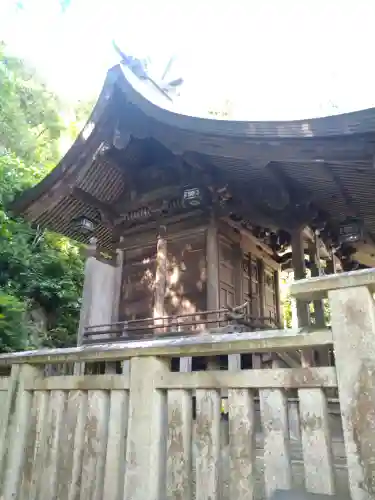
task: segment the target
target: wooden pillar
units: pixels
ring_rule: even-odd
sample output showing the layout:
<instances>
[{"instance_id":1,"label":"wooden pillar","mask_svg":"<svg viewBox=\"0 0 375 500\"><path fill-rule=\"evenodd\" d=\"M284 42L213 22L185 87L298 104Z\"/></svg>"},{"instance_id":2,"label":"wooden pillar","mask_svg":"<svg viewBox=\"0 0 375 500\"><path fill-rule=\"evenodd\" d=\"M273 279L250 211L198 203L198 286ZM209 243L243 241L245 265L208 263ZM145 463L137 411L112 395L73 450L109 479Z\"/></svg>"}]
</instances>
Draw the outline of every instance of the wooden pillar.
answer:
<instances>
[{"instance_id":1,"label":"wooden pillar","mask_svg":"<svg viewBox=\"0 0 375 500\"><path fill-rule=\"evenodd\" d=\"M318 235L315 235L315 242L309 242L309 248L310 268L312 277L317 277L321 275L320 256L320 240ZM323 299L317 299L313 301L315 325L318 328L324 328L325 324L324 307L324 303ZM329 349L326 347L321 347L316 350L317 354L318 362L320 366L330 366Z\"/></svg>"},{"instance_id":2,"label":"wooden pillar","mask_svg":"<svg viewBox=\"0 0 375 500\"><path fill-rule=\"evenodd\" d=\"M90 326L112 324L118 301L116 273L117 270L113 263L100 260L97 257L97 252L96 239L92 238L86 250L87 260L85 266L85 271L83 291L83 295L77 339L77 346L83 344L83 339L85 327ZM84 363L76 363L74 370L76 376L84 372ZM96 337L98 341L104 342L108 337L108 334L104 334ZM110 371L116 370L112 363Z\"/></svg>"},{"instance_id":3,"label":"wooden pillar","mask_svg":"<svg viewBox=\"0 0 375 500\"><path fill-rule=\"evenodd\" d=\"M120 305L122 284L123 274L124 254L124 250L120 249L116 249L116 265L114 289L114 296L112 318L112 322L118 322L120 315ZM124 239L122 236L120 239L120 243L123 243Z\"/></svg>"},{"instance_id":4,"label":"wooden pillar","mask_svg":"<svg viewBox=\"0 0 375 500\"><path fill-rule=\"evenodd\" d=\"M235 297L235 305L237 306L243 304L243 292L242 259L242 252L240 243L236 243L233 247L233 259L234 275Z\"/></svg>"},{"instance_id":5,"label":"wooden pillar","mask_svg":"<svg viewBox=\"0 0 375 500\"><path fill-rule=\"evenodd\" d=\"M207 229L206 244L206 258L207 280L206 284L207 294L207 310L218 310L220 306L220 290L219 267L219 253L218 234L216 221L213 216ZM214 370L219 368L216 358L209 358L207 361L207 370ZM215 324L211 324L210 327L216 326Z\"/></svg>"},{"instance_id":6,"label":"wooden pillar","mask_svg":"<svg viewBox=\"0 0 375 500\"><path fill-rule=\"evenodd\" d=\"M320 240L318 235L315 235L315 239L314 242L309 242L309 248L310 268L312 277L316 277L321 275L320 256ZM313 301L315 324L316 328L322 328L325 326L324 311L324 304L322 299L318 299Z\"/></svg>"},{"instance_id":7,"label":"wooden pillar","mask_svg":"<svg viewBox=\"0 0 375 500\"><path fill-rule=\"evenodd\" d=\"M265 276L264 269L264 262L258 258L257 262L259 281L258 280L259 286L259 316L264 319L265 313L265 284L264 280Z\"/></svg>"},{"instance_id":8,"label":"wooden pillar","mask_svg":"<svg viewBox=\"0 0 375 500\"><path fill-rule=\"evenodd\" d=\"M126 469L123 498L134 500L154 500L166 498L166 487L165 483L166 471L166 452L167 438L166 434L167 410L166 391L158 390L155 386L155 382L159 375L169 372L169 366L165 361L155 357L131 358L130 392L127 443L126 448Z\"/></svg>"},{"instance_id":9,"label":"wooden pillar","mask_svg":"<svg viewBox=\"0 0 375 500\"><path fill-rule=\"evenodd\" d=\"M82 345L84 329L89 323L91 307L93 288L94 271L96 258L95 259L96 249L96 239L92 238L86 250L86 260L84 274L84 278L82 302L81 307L79 324L77 336L77 346Z\"/></svg>"},{"instance_id":10,"label":"wooden pillar","mask_svg":"<svg viewBox=\"0 0 375 500\"><path fill-rule=\"evenodd\" d=\"M311 492L316 493L333 495L335 491L334 477L331 472L333 469L330 430L325 424L328 413L327 399L322 388L312 388L310 389L298 389L299 411L298 418L303 425L299 425L303 454L307 458L304 462L306 488ZM305 268L303 231L292 235L292 258L296 280L305 278ZM306 327L310 325L309 310L309 302L297 300L298 327ZM315 365L314 350L310 349L301 351L301 367L311 367ZM312 262L316 262L319 256L315 246ZM320 475L320 469L328 472ZM314 424L311 424L313 418Z\"/></svg>"},{"instance_id":11,"label":"wooden pillar","mask_svg":"<svg viewBox=\"0 0 375 500\"><path fill-rule=\"evenodd\" d=\"M304 243L302 228L292 233L292 242L291 243L292 249L292 264L294 275L294 280L304 279L306 275L304 252ZM308 303L298 300L294 300L292 297L292 317L293 327L296 326L300 328L309 324L309 316ZM299 409L296 404L290 403L288 410L288 423L290 439L301 440L300 428L301 430ZM312 356L305 352L301 354L301 363L305 366ZM295 316L297 319L297 325L295 325Z\"/></svg>"},{"instance_id":12,"label":"wooden pillar","mask_svg":"<svg viewBox=\"0 0 375 500\"><path fill-rule=\"evenodd\" d=\"M281 305L281 300L280 279L280 271L278 270L279 271L274 271L275 292L276 302L276 319L278 328L282 328L284 323L283 313Z\"/></svg>"},{"instance_id":13,"label":"wooden pillar","mask_svg":"<svg viewBox=\"0 0 375 500\"><path fill-rule=\"evenodd\" d=\"M161 226L159 232L157 243L156 270L154 294L154 309L153 316L155 320L156 333L161 333L163 330L163 326L164 320L157 319L165 316L165 302L166 284L167 262L167 247L166 230L165 226Z\"/></svg>"},{"instance_id":14,"label":"wooden pillar","mask_svg":"<svg viewBox=\"0 0 375 500\"><path fill-rule=\"evenodd\" d=\"M238 244L234 244L233 251L234 282L235 290L235 305L242 305L243 301L243 287L242 264L242 256L241 243L236 243ZM228 356L228 369L232 371L236 371L241 370L241 354L233 354Z\"/></svg>"},{"instance_id":15,"label":"wooden pillar","mask_svg":"<svg viewBox=\"0 0 375 500\"><path fill-rule=\"evenodd\" d=\"M206 284L207 294L207 310L215 310L219 309L219 291L220 287L219 274L219 257L218 234L216 222L213 217L207 230L206 243L206 258L207 280Z\"/></svg>"},{"instance_id":16,"label":"wooden pillar","mask_svg":"<svg viewBox=\"0 0 375 500\"><path fill-rule=\"evenodd\" d=\"M352 500L369 500L375 498L375 341L375 306L372 294L366 286L354 286L350 288L333 289L328 293L331 310L331 321L336 361L336 367L342 423L347 459L347 466L351 496ZM347 278L349 285L355 285L356 273Z\"/></svg>"},{"instance_id":17,"label":"wooden pillar","mask_svg":"<svg viewBox=\"0 0 375 500\"><path fill-rule=\"evenodd\" d=\"M326 274L336 274L338 271L339 273L338 264L338 259L332 251L331 255L331 259L328 260L326 267Z\"/></svg>"},{"instance_id":18,"label":"wooden pillar","mask_svg":"<svg viewBox=\"0 0 375 500\"><path fill-rule=\"evenodd\" d=\"M123 249L117 249L116 254L115 286L114 297L113 309L112 322L114 323L120 321L120 303L122 296L123 274L124 259L125 253ZM125 359L122 363L122 370L123 374L130 374L130 361ZM106 363L106 373L113 372L111 373L116 373L116 363ZM121 245L124 241L124 238L121 236L120 241Z\"/></svg>"},{"instance_id":19,"label":"wooden pillar","mask_svg":"<svg viewBox=\"0 0 375 500\"><path fill-rule=\"evenodd\" d=\"M294 280L304 279L306 276L306 271L304 253L304 244L303 233L302 229L292 232L292 240L291 244L292 248L292 263L294 274ZM308 305L305 301L297 300L296 304L298 323L298 327L303 327L309 325L309 312Z\"/></svg>"}]
</instances>

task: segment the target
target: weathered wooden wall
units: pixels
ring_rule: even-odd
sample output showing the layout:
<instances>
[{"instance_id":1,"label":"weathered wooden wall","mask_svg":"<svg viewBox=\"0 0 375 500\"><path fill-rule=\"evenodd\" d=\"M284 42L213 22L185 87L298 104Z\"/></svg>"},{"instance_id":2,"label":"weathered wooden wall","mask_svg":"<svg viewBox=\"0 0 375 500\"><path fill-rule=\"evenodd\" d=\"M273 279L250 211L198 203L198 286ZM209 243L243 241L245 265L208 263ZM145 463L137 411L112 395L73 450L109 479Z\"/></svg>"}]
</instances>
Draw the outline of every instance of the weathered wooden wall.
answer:
<instances>
[{"instance_id":1,"label":"weathered wooden wall","mask_svg":"<svg viewBox=\"0 0 375 500\"><path fill-rule=\"evenodd\" d=\"M212 221L209 227L203 225L198 219L193 228L191 219L185 223L166 225L165 233L166 249L166 269L164 299L159 312L166 316L174 316L239 305L249 299L249 311L254 318L269 317L271 326L278 323L279 317L277 302L277 294L278 266L270 257L266 260L254 241L249 241L223 222ZM119 320L137 319L153 317L155 301L156 279L160 274L157 265L157 235L150 233L126 238L123 259L123 267L119 314Z\"/></svg>"},{"instance_id":2,"label":"weathered wooden wall","mask_svg":"<svg viewBox=\"0 0 375 500\"><path fill-rule=\"evenodd\" d=\"M220 307L239 305L247 301L249 302L249 315L255 319L262 318L261 322L266 322L270 327L280 323L280 317L278 293L279 266L265 250L261 247L259 242L245 231L240 234L223 221L219 221L218 228L219 270L220 296Z\"/></svg>"},{"instance_id":3,"label":"weathered wooden wall","mask_svg":"<svg viewBox=\"0 0 375 500\"><path fill-rule=\"evenodd\" d=\"M192 319L199 321L200 316L195 314L207 310L206 256L205 247L206 241L205 232L201 230L186 236L180 234L170 238L167 243L167 277L165 301L165 314L168 316L175 316L183 314L194 314L193 316L187 319L190 323Z\"/></svg>"},{"instance_id":4,"label":"weathered wooden wall","mask_svg":"<svg viewBox=\"0 0 375 500\"><path fill-rule=\"evenodd\" d=\"M154 298L154 285L156 273L156 239L154 245L147 245L129 249L124 251L121 292L120 296L119 317L120 321L149 318L153 316Z\"/></svg>"}]
</instances>

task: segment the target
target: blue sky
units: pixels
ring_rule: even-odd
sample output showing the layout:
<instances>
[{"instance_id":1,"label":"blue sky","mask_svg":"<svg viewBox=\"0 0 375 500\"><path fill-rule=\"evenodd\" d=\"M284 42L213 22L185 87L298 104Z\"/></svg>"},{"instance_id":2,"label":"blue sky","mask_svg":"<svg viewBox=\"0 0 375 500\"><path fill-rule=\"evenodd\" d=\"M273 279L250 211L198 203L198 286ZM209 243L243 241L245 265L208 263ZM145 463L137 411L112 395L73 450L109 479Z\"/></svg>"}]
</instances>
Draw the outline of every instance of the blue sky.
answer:
<instances>
[{"instance_id":1,"label":"blue sky","mask_svg":"<svg viewBox=\"0 0 375 500\"><path fill-rule=\"evenodd\" d=\"M92 97L100 90L107 69L119 60L110 45L113 37L124 50L138 57L150 57L153 63L151 69L153 78L159 77L169 57L174 54L177 58L171 77L181 76L186 80L176 104L182 112L204 116L209 108L220 108L226 100L231 101L233 117L237 119L260 120L305 118L375 106L375 68L373 55L375 44L375 0L369 0L194 0L74 0L63 15L57 0L24 0L25 7L21 12L14 9L15 0L0 0L0 39L4 39L14 51L32 62L57 92L72 100Z\"/></svg>"}]
</instances>

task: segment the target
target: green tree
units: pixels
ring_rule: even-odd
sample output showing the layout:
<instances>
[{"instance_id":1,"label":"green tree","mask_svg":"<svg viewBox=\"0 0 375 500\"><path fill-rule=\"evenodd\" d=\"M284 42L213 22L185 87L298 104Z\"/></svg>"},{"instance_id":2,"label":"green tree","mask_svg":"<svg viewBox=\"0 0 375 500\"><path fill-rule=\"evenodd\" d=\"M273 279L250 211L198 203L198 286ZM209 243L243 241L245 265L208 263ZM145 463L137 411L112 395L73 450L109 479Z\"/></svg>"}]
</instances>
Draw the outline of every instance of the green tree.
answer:
<instances>
[{"instance_id":1,"label":"green tree","mask_svg":"<svg viewBox=\"0 0 375 500\"><path fill-rule=\"evenodd\" d=\"M59 100L36 75L35 71L18 58L7 55L5 43L0 43L0 147L2 151L10 151L24 160L29 164L35 164L44 165L44 169L51 168L53 163L59 159L59 139L64 130L64 124L61 118L61 112L62 104Z\"/></svg>"},{"instance_id":2,"label":"green tree","mask_svg":"<svg viewBox=\"0 0 375 500\"><path fill-rule=\"evenodd\" d=\"M83 263L78 246L66 238L34 227L22 220L11 215L6 208L17 194L41 180L59 160L60 139L78 132L75 118L68 126L61 118L62 114L71 114L71 110L65 109L57 97L49 91L33 70L27 67L22 61L7 54L3 43L0 47L0 332L0 351L29 348L34 345L63 346L75 344L83 277ZM44 327L39 330L32 318L36 309L45 318ZM80 121L84 121L85 107L82 103L77 113Z\"/></svg>"}]
</instances>

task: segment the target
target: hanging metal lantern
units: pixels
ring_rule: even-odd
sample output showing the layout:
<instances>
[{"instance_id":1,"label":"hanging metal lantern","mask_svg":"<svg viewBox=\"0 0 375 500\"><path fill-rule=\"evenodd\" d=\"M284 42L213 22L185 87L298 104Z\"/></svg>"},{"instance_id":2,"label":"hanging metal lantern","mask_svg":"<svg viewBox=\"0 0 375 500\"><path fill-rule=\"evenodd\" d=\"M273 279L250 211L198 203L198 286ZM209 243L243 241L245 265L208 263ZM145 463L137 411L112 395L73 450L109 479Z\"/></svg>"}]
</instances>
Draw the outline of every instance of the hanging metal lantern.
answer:
<instances>
[{"instance_id":1,"label":"hanging metal lantern","mask_svg":"<svg viewBox=\"0 0 375 500\"><path fill-rule=\"evenodd\" d=\"M79 216L72 221L74 229L76 232L81 234L85 236L93 234L95 230L96 226L96 222L84 216Z\"/></svg>"},{"instance_id":2,"label":"hanging metal lantern","mask_svg":"<svg viewBox=\"0 0 375 500\"><path fill-rule=\"evenodd\" d=\"M362 238L363 232L362 226L357 219L348 219L342 223L339 228L339 244L351 243L359 242Z\"/></svg>"},{"instance_id":3,"label":"hanging metal lantern","mask_svg":"<svg viewBox=\"0 0 375 500\"><path fill-rule=\"evenodd\" d=\"M198 188L188 188L190 189L185 189L183 195L184 204L192 206L198 206L202 204L203 199L203 195L200 189Z\"/></svg>"}]
</instances>

